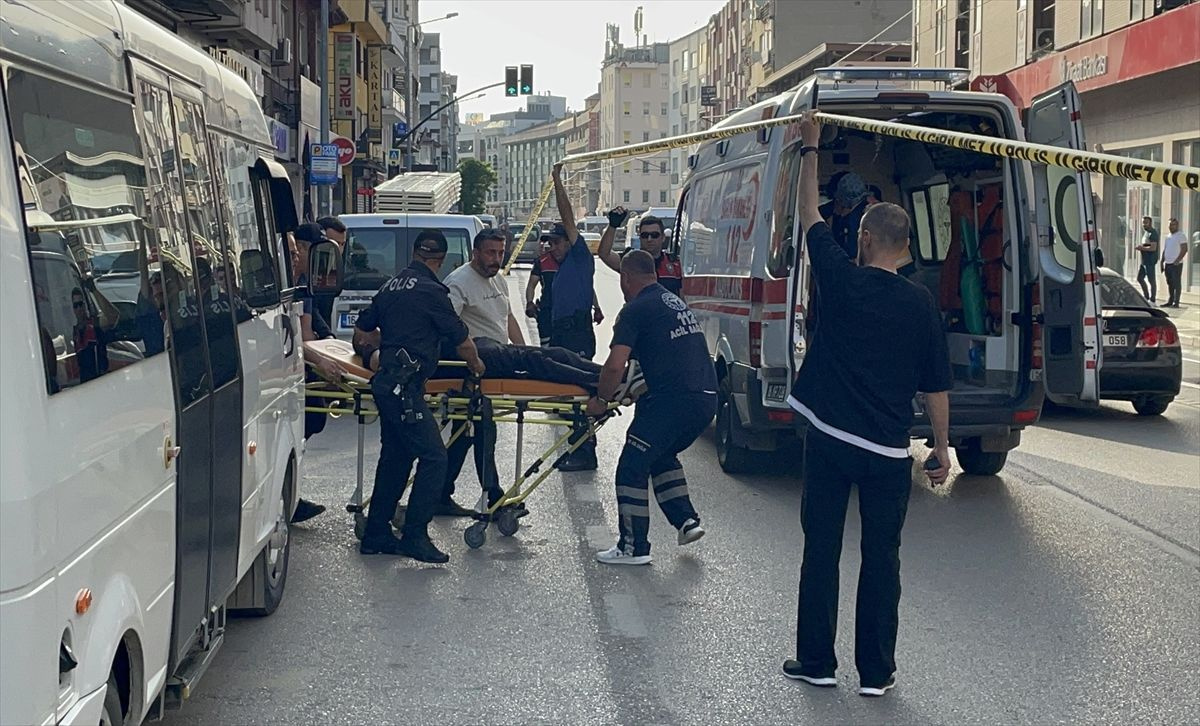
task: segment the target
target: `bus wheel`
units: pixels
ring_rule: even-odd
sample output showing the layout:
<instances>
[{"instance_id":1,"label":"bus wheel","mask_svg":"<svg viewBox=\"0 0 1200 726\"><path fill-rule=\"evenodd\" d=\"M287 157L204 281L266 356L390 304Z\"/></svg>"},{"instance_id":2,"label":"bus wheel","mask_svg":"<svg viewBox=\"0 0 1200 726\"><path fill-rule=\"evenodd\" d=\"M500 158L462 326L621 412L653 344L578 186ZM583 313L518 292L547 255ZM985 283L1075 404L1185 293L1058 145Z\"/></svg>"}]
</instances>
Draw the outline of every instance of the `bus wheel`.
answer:
<instances>
[{"instance_id":1,"label":"bus wheel","mask_svg":"<svg viewBox=\"0 0 1200 726\"><path fill-rule=\"evenodd\" d=\"M974 438L964 441L962 445L955 448L956 457L964 472L969 475L980 476L992 476L998 474L1006 463L1008 452L984 452L981 448L980 439Z\"/></svg>"},{"instance_id":2,"label":"bus wheel","mask_svg":"<svg viewBox=\"0 0 1200 726\"><path fill-rule=\"evenodd\" d=\"M123 726L125 721L121 706L120 696L115 675L110 673L107 685L100 722L100 726Z\"/></svg>"},{"instance_id":3,"label":"bus wheel","mask_svg":"<svg viewBox=\"0 0 1200 726\"><path fill-rule=\"evenodd\" d=\"M271 615L282 601L286 583L291 543L289 527L289 504L292 499L291 491L293 485L292 466L289 465L283 489L279 518L262 551L244 578L252 589L248 596L253 597L253 602L261 603L254 607L236 608L237 612L248 615L261 617Z\"/></svg>"},{"instance_id":4,"label":"bus wheel","mask_svg":"<svg viewBox=\"0 0 1200 726\"><path fill-rule=\"evenodd\" d=\"M748 470L751 456L750 450L735 443L735 430L740 427L734 402L727 382L722 382L718 405L715 436L718 461L723 471L727 473L741 473Z\"/></svg>"}]
</instances>

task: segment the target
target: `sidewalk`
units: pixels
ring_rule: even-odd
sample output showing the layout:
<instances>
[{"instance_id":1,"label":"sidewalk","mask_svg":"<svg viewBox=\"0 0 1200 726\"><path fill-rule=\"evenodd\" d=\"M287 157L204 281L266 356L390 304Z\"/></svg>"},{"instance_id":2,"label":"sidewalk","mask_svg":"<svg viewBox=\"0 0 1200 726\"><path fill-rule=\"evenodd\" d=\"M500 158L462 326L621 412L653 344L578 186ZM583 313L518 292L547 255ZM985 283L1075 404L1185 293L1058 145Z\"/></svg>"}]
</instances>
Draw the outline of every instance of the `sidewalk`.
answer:
<instances>
[{"instance_id":1,"label":"sidewalk","mask_svg":"<svg viewBox=\"0 0 1200 726\"><path fill-rule=\"evenodd\" d=\"M1200 293L1192 292L1184 292L1181 296L1180 303L1181 307L1177 309L1172 308L1164 310L1172 319L1178 329L1181 345L1184 351L1190 351L1194 353L1200 353Z\"/></svg>"}]
</instances>

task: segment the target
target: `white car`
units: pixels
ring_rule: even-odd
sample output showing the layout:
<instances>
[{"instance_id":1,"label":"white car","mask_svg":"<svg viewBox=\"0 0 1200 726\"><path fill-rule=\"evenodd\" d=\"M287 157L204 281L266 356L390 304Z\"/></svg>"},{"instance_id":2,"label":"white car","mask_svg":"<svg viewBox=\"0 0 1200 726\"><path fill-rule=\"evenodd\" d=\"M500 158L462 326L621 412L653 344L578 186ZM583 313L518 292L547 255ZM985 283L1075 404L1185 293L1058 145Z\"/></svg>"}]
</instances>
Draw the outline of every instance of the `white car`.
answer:
<instances>
[{"instance_id":1,"label":"white car","mask_svg":"<svg viewBox=\"0 0 1200 726\"><path fill-rule=\"evenodd\" d=\"M347 241L344 253L344 284L342 293L334 301L332 318L329 322L335 334L341 339L350 340L359 311L367 307L382 284L410 264L414 240L425 229L437 229L447 238L448 253L440 272L442 278L469 260L473 237L485 227L476 216L445 214L414 214L359 214L343 215L339 218L347 227Z\"/></svg>"}]
</instances>

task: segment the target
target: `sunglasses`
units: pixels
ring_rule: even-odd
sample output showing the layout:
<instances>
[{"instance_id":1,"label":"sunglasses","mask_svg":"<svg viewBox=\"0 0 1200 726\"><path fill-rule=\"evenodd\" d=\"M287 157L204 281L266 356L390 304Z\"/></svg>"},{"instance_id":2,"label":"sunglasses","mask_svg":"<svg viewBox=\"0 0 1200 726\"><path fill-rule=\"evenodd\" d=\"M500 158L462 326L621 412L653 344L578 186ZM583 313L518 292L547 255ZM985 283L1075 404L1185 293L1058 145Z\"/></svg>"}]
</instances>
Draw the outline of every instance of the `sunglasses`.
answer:
<instances>
[{"instance_id":1,"label":"sunglasses","mask_svg":"<svg viewBox=\"0 0 1200 726\"><path fill-rule=\"evenodd\" d=\"M82 301L73 301L71 306L75 309L81 309L85 308L85 303Z\"/></svg>"},{"instance_id":2,"label":"sunglasses","mask_svg":"<svg viewBox=\"0 0 1200 726\"><path fill-rule=\"evenodd\" d=\"M663 236L661 232L642 232L638 234L640 239L657 239Z\"/></svg>"}]
</instances>

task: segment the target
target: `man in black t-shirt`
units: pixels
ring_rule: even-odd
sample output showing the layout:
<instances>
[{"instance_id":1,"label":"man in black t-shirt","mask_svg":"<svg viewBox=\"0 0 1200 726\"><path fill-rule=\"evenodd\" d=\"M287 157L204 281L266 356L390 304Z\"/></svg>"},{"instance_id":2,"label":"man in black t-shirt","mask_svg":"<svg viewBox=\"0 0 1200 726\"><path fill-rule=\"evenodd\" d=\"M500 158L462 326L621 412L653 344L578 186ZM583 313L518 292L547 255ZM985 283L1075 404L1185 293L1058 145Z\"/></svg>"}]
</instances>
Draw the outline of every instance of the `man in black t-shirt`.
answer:
<instances>
[{"instance_id":1,"label":"man in black t-shirt","mask_svg":"<svg viewBox=\"0 0 1200 726\"><path fill-rule=\"evenodd\" d=\"M690 446L712 421L716 411L716 374L700 324L682 299L657 282L654 258L643 250L633 250L621 262L621 287L627 302L615 323L609 357L601 369L597 395L588 403L588 413L599 416L614 397L631 356L637 356L648 391L639 398L616 472L617 501L620 537L615 547L595 554L598 561L605 564L641 565L650 563L648 479L653 479L655 498L672 525L678 530L678 543L685 546L705 534L689 496L685 476L677 455Z\"/></svg>"},{"instance_id":2,"label":"man in black t-shirt","mask_svg":"<svg viewBox=\"0 0 1200 726\"><path fill-rule=\"evenodd\" d=\"M913 399L918 390L926 393L926 408L934 431L936 463L926 462L928 477L937 485L948 476L948 393L952 377L940 315L930 291L896 274L908 250L909 221L904 209L890 203L873 204L863 215L857 241L858 265L851 261L819 214L816 154L821 130L810 112L800 123L802 141L798 199L814 277L820 289L821 334L815 336L797 377L788 403L808 421L801 520L805 538L799 597L796 659L784 662L784 675L819 686L836 686L834 647L838 606L839 563L845 517L851 486L857 483L862 526L862 562L856 608L855 649L861 696L881 696L896 683L894 657L900 589L898 548L911 485L911 458L908 451Z\"/></svg>"}]
</instances>

